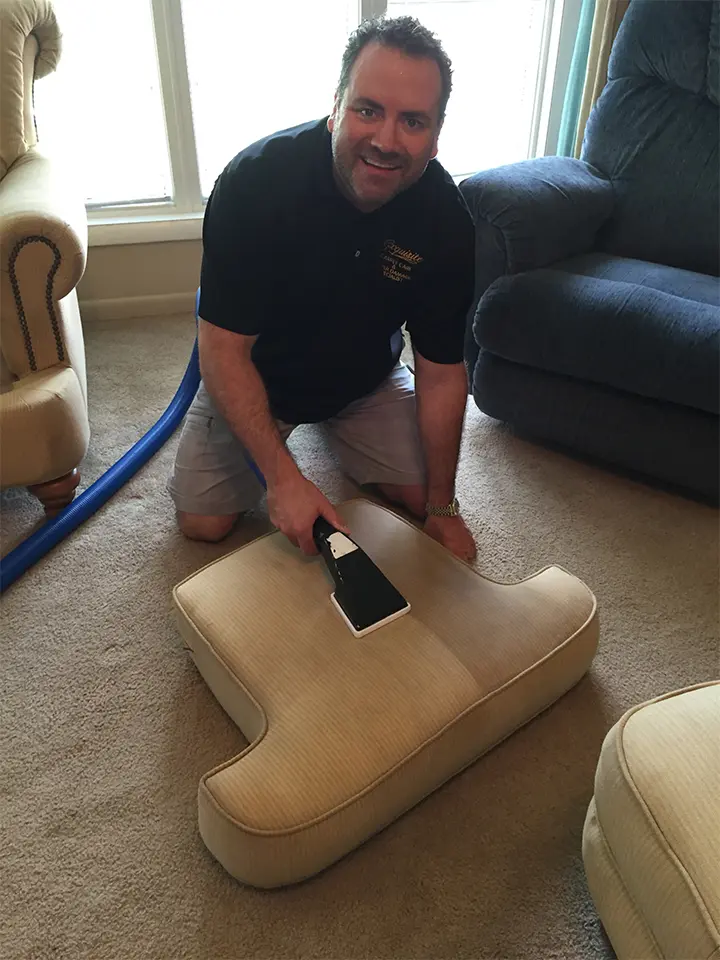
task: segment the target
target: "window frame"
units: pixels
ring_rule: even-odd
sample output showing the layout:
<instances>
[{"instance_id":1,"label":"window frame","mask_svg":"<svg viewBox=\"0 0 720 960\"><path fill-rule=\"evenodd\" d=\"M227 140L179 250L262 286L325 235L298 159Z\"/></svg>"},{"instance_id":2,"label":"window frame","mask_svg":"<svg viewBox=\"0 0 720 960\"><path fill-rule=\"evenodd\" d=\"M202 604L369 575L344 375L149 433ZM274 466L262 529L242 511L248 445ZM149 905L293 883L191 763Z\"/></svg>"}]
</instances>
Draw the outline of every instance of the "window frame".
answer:
<instances>
[{"instance_id":1,"label":"window frame","mask_svg":"<svg viewBox=\"0 0 720 960\"><path fill-rule=\"evenodd\" d=\"M205 204L200 183L182 17L181 0L151 0L161 89L170 162L174 188L174 199L160 203L120 204L87 207L90 246L122 245L141 243L201 239ZM545 17L537 86L528 156L540 156L555 152L562 107L582 0L546 0ZM386 0L358 0L358 21L383 14L387 6Z\"/></svg>"}]
</instances>

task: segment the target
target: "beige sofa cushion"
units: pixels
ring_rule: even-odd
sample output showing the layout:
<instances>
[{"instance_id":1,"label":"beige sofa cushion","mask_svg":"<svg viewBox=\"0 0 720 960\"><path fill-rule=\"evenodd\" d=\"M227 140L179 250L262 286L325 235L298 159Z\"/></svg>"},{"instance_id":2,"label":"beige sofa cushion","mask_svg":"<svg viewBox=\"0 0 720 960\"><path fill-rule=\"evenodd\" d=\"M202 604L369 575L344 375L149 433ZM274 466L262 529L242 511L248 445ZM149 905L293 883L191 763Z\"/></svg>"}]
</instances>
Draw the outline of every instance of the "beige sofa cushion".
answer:
<instances>
[{"instance_id":1,"label":"beige sofa cushion","mask_svg":"<svg viewBox=\"0 0 720 960\"><path fill-rule=\"evenodd\" d=\"M595 794L588 811L583 838L583 854L590 891L618 958L701 960L720 957L720 682L675 692L631 709L609 732L604 742L595 781Z\"/></svg>"},{"instance_id":2,"label":"beige sofa cushion","mask_svg":"<svg viewBox=\"0 0 720 960\"><path fill-rule=\"evenodd\" d=\"M24 486L56 479L77 467L87 451L89 440L89 427L84 394L76 373L71 367L57 366L30 375L14 382L0 393L0 423L2 431L2 442L0 462L0 487Z\"/></svg>"},{"instance_id":3,"label":"beige sofa cushion","mask_svg":"<svg viewBox=\"0 0 720 960\"><path fill-rule=\"evenodd\" d=\"M279 533L270 534L223 557L180 583L173 591L180 629L205 680L251 745L202 778L199 790L199 829L208 848L229 872L242 881L265 888L294 882L314 874L360 844L556 700L584 675L596 650L598 634L595 598L584 584L555 566L515 585L496 584L476 573L415 527L376 504L357 499L340 507L353 536L411 603L411 613L359 640L351 634L328 599L333 585L321 558L306 559Z\"/></svg>"}]
</instances>

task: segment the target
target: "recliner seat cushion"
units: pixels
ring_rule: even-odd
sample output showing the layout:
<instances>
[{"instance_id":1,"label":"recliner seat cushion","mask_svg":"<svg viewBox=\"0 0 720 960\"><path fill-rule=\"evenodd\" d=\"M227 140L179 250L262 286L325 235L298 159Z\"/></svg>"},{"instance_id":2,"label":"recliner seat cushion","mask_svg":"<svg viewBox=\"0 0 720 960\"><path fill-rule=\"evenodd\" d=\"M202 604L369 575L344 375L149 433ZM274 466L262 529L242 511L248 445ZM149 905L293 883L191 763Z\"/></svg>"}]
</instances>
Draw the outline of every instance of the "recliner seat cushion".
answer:
<instances>
[{"instance_id":1,"label":"recliner seat cushion","mask_svg":"<svg viewBox=\"0 0 720 960\"><path fill-rule=\"evenodd\" d=\"M573 261L566 261L563 269L541 269L496 280L481 298L473 331L480 346L505 359L578 379L592 381L653 399L668 401L716 414L720 411L720 307L712 301L712 278L691 280L693 273L679 270L660 287L656 271L653 286L645 282L645 263L614 258L606 275L568 272ZM602 260L595 259L585 266L599 270ZM679 293L667 291L677 279Z\"/></svg>"}]
</instances>

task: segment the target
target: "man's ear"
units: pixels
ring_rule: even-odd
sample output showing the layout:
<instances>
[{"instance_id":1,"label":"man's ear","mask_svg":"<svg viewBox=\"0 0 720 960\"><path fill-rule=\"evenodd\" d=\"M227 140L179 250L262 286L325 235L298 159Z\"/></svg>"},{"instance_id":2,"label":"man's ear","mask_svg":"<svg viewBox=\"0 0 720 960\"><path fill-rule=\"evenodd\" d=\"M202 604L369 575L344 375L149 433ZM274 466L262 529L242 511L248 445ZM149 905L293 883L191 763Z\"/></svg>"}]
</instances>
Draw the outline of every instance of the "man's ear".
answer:
<instances>
[{"instance_id":1,"label":"man's ear","mask_svg":"<svg viewBox=\"0 0 720 960\"><path fill-rule=\"evenodd\" d=\"M327 128L330 133L332 133L334 126L337 114L338 107L339 105L338 101L337 92L334 97L333 108L331 113L328 118L327 123Z\"/></svg>"},{"instance_id":2,"label":"man's ear","mask_svg":"<svg viewBox=\"0 0 720 960\"><path fill-rule=\"evenodd\" d=\"M442 129L444 118L441 120L435 133L433 146L431 155L431 159L434 159L438 153L439 137Z\"/></svg>"}]
</instances>

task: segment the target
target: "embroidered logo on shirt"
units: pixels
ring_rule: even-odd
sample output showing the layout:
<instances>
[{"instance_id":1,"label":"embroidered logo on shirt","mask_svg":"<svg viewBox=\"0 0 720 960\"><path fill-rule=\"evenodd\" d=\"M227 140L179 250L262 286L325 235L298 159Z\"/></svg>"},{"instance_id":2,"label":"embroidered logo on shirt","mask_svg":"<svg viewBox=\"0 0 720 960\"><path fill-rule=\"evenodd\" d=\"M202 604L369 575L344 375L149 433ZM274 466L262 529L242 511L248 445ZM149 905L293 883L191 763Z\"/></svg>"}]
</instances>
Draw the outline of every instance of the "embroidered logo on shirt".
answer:
<instances>
[{"instance_id":1,"label":"embroidered logo on shirt","mask_svg":"<svg viewBox=\"0 0 720 960\"><path fill-rule=\"evenodd\" d=\"M382 269L384 276L396 282L400 282L411 279L412 273L412 268L424 260L422 256L397 244L394 240L389 239L384 242L383 251L381 258L383 262Z\"/></svg>"}]
</instances>

